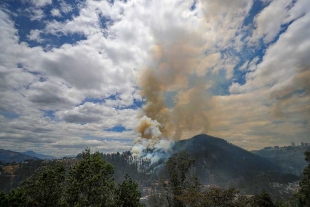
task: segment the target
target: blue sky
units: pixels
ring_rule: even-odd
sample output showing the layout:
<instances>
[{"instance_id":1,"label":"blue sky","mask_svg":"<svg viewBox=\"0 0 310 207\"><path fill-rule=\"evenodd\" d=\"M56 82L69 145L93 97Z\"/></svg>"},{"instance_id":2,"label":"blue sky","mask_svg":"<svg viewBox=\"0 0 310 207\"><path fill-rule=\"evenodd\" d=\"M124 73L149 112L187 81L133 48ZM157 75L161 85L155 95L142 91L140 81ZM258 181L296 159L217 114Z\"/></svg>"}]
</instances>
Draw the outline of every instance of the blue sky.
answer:
<instances>
[{"instance_id":1,"label":"blue sky","mask_svg":"<svg viewBox=\"0 0 310 207\"><path fill-rule=\"evenodd\" d=\"M155 104L153 98L145 94L149 87L155 87L154 83L143 84L143 71L153 71L161 88L156 95L165 102L165 117L169 117L161 126L170 127L170 134L165 135L168 140L178 130L183 131L177 139L185 139L202 132L223 138L247 149L255 149L270 145L285 145L291 142L310 142L309 133L310 98L309 94L310 64L310 12L305 8L310 8L310 2L306 0L254 0L206 0L202 1L186 0L159 1L137 0L127 1L63 0L5 0L0 3L0 48L2 52L0 56L0 140L1 148L19 151L33 150L53 155L74 155L87 146L103 152L112 152L130 150L134 143L134 138L141 136L135 132L140 117L145 115L160 122L162 114L159 110L153 118L145 105ZM193 127L186 126L188 118L192 120ZM205 86L197 92L199 83ZM194 90L198 95L192 96Z\"/></svg>"}]
</instances>

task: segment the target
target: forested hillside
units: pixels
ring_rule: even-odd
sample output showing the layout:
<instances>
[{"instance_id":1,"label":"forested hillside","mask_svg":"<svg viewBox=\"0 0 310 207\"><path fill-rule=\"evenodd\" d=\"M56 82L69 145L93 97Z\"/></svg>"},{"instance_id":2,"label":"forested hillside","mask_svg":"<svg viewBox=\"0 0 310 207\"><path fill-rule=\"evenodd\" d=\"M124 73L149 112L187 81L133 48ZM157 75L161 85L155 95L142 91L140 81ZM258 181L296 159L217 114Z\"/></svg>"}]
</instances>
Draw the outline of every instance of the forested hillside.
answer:
<instances>
[{"instance_id":1,"label":"forested hillside","mask_svg":"<svg viewBox=\"0 0 310 207\"><path fill-rule=\"evenodd\" d=\"M292 147L294 146L287 146L285 147L278 147L274 148L269 147L259 150L251 151L255 154L268 159L276 163L281 167L281 171L287 173L291 173L297 175L301 175L303 171L303 170L307 164L305 160L303 159L304 155L304 151L308 151L310 150L310 146L304 147L298 146Z\"/></svg>"},{"instance_id":2,"label":"forested hillside","mask_svg":"<svg viewBox=\"0 0 310 207\"><path fill-rule=\"evenodd\" d=\"M287 198L295 192L300 177L290 174L285 174L281 173L281 168L276 164L266 159L247 151L232 144L223 139L213 137L206 135L198 135L190 139L177 142L172 149L173 154L183 151L188 151L191 156L196 160L193 165L193 169L196 173L202 185L207 186L216 186L224 188L234 187L240 190L244 194L256 194L264 190L268 192L274 198L283 200ZM143 194L147 194L151 187L153 182L160 180L165 174L163 162L151 166L149 161L145 159L138 159L132 156L131 152L127 151L122 153L114 153L106 154L100 153L100 157L105 161L115 166L113 176L112 176L116 184L122 183L124 177L127 173L139 186L139 188ZM37 168L50 166L53 161L30 160L29 161L4 167L0 171L0 179L2 184L0 190L7 192L13 188L16 188L23 181L32 175ZM76 158L61 159L57 161L62 163L67 171L80 160L83 159L82 154L78 154Z\"/></svg>"},{"instance_id":3,"label":"forested hillside","mask_svg":"<svg viewBox=\"0 0 310 207\"><path fill-rule=\"evenodd\" d=\"M310 202L309 194L310 184L310 152L305 153L308 165L304 170L303 177L300 183L300 190L290 198L280 202L276 202L268 192L262 191L254 195L246 195L235 188L223 188L216 186L203 186L195 172L195 165L196 159L185 151L180 152L173 155L165 162L162 177L158 181L153 183L150 191L145 199L141 199L141 193L139 190L139 186L129 175L125 175L120 183L116 183L113 177L116 167L102 159L102 155L98 152L91 154L88 148L83 153L79 155L78 160L67 169L63 162L56 160L48 163L48 165L38 168L29 178L24 181L16 188L7 193L0 193L0 206L19 206L23 207L44 206L54 207L59 206L69 207L78 206L132 207L147 206L154 207L158 206L165 207L204 207L208 206L217 207L290 207L294 206L303 207L309 206Z\"/></svg>"}]
</instances>

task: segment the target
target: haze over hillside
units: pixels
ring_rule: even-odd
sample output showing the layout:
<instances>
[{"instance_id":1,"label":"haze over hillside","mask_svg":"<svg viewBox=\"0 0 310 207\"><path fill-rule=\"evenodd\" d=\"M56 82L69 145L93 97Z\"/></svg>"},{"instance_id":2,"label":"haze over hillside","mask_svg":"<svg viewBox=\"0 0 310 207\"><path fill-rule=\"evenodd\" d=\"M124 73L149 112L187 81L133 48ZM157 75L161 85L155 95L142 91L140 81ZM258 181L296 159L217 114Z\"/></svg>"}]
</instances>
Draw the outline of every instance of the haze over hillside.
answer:
<instances>
[{"instance_id":1,"label":"haze over hillside","mask_svg":"<svg viewBox=\"0 0 310 207\"><path fill-rule=\"evenodd\" d=\"M37 153L33 151L26 151L21 153L34 157L36 157L40 159L54 159L55 157L47 155Z\"/></svg>"},{"instance_id":2,"label":"haze over hillside","mask_svg":"<svg viewBox=\"0 0 310 207\"><path fill-rule=\"evenodd\" d=\"M306 151L310 151L310 144L306 143L301 143L301 145L296 145L293 141L292 145L288 146L279 147L279 146L270 147L266 147L260 150L256 150L252 151L253 153L266 158L273 161L273 162L278 164L281 168L281 171L287 173L291 173L297 175L302 175L304 167L305 168L307 164L307 163L304 159L304 152Z\"/></svg>"},{"instance_id":3,"label":"haze over hillside","mask_svg":"<svg viewBox=\"0 0 310 207\"><path fill-rule=\"evenodd\" d=\"M274 198L281 199L286 198L292 194L293 190L283 191L288 186L299 181L299 177L295 175L285 174L281 171L281 167L276 163L252 153L228 142L224 139L213 137L205 134L201 134L193 137L193 138L176 142L169 152L169 154L163 154L162 160L153 164L144 158L140 159L133 157L130 151L121 153L105 154L100 154L103 159L113 164L115 168L114 178L117 183L121 182L126 174L127 174L140 185L141 189L147 189L151 188L153 182L163 179L167 176L162 161L167 159L174 154L179 152L188 151L195 160L193 172L197 173L199 181L205 186L217 186L225 188L232 187L242 190L242 193L249 194L256 194L263 190L268 191ZM1 189L7 192L13 187L17 187L21 182L35 172L37 168L48 165L52 162L38 160L34 160L16 165L12 165L12 171L9 170L10 166L5 166L4 171L0 168L0 180L3 185ZM81 153L75 158L71 158L57 161L64 164L67 169L81 159ZM284 186L279 189L278 185ZM11 179L6 178L11 177Z\"/></svg>"},{"instance_id":4,"label":"haze over hillside","mask_svg":"<svg viewBox=\"0 0 310 207\"><path fill-rule=\"evenodd\" d=\"M35 157L31 156L21 153L8 150L6 150L0 149L0 162L4 163L21 162L25 161L26 160L39 160L40 158Z\"/></svg>"}]
</instances>

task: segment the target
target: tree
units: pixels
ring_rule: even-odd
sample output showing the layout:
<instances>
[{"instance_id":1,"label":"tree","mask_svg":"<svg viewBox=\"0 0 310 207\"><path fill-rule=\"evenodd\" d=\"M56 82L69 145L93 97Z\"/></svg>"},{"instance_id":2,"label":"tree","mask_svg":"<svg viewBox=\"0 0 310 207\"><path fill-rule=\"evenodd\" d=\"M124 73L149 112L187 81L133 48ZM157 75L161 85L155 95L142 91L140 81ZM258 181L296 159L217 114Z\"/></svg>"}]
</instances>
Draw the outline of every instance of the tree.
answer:
<instances>
[{"instance_id":1,"label":"tree","mask_svg":"<svg viewBox=\"0 0 310 207\"><path fill-rule=\"evenodd\" d=\"M20 190L21 189L14 189L10 191L6 197L7 205L5 206L10 207L22 207L26 206L25 203L24 197L23 196Z\"/></svg>"},{"instance_id":2,"label":"tree","mask_svg":"<svg viewBox=\"0 0 310 207\"><path fill-rule=\"evenodd\" d=\"M122 183L120 183L117 189L117 206L120 207L140 207L145 206L140 203L139 203L141 196L141 194L138 189L138 184L136 183L126 174L125 179Z\"/></svg>"},{"instance_id":3,"label":"tree","mask_svg":"<svg viewBox=\"0 0 310 207\"><path fill-rule=\"evenodd\" d=\"M0 194L0 206L8 206L8 201L7 197L5 193L1 191Z\"/></svg>"},{"instance_id":4,"label":"tree","mask_svg":"<svg viewBox=\"0 0 310 207\"><path fill-rule=\"evenodd\" d=\"M151 189L150 195L148 197L148 202L149 206L154 207L165 207L169 206L168 202L166 198L166 193L164 189L160 186L158 187L153 185Z\"/></svg>"},{"instance_id":5,"label":"tree","mask_svg":"<svg viewBox=\"0 0 310 207\"><path fill-rule=\"evenodd\" d=\"M276 207L278 206L274 204L270 196L267 192L263 191L263 192L252 197L250 203L252 207Z\"/></svg>"},{"instance_id":6,"label":"tree","mask_svg":"<svg viewBox=\"0 0 310 207\"><path fill-rule=\"evenodd\" d=\"M70 168L68 178L66 184L65 200L68 206L97 206L106 207L115 206L115 201L116 197L115 192L115 187L113 177L113 165L106 162L101 159L99 152L92 154L91 155L89 147L82 154L82 159L74 166Z\"/></svg>"},{"instance_id":7,"label":"tree","mask_svg":"<svg viewBox=\"0 0 310 207\"><path fill-rule=\"evenodd\" d=\"M190 170L195 160L191 157L190 156L188 152L187 153L186 151L175 154L166 162L165 167L168 173L169 181L166 185L167 187L167 201L168 199L169 206L173 206L180 207L184 206L182 203L179 199L182 195L183 191L188 187L189 182L186 182L187 179L190 172ZM172 201L171 199L169 193L170 195L170 189L172 192Z\"/></svg>"},{"instance_id":8,"label":"tree","mask_svg":"<svg viewBox=\"0 0 310 207\"><path fill-rule=\"evenodd\" d=\"M175 206L208 207L242 207L247 205L249 200L242 196L238 196L239 191L232 188L230 189L224 189L213 187L202 190L201 184L200 184L196 174L191 171L194 160L187 152L182 152L172 156L165 165L169 175L169 181L167 184L169 190L171 189L172 193L173 201L169 203L169 206ZM168 190L166 194L170 194ZM169 195L167 199L169 201Z\"/></svg>"},{"instance_id":9,"label":"tree","mask_svg":"<svg viewBox=\"0 0 310 207\"><path fill-rule=\"evenodd\" d=\"M50 167L42 167L35 171L34 175L29 178L21 183L19 190L23 195L23 199L24 205L29 206L37 206L48 207L59 206L61 202L62 189L65 178L65 169L63 165L59 162L54 161Z\"/></svg>"},{"instance_id":10,"label":"tree","mask_svg":"<svg viewBox=\"0 0 310 207\"><path fill-rule=\"evenodd\" d=\"M300 189L296 196L297 196L298 200L299 206L306 207L310 207L310 152L308 151L306 152L305 153L305 159L308 163L308 166L304 168L303 174L303 178L300 183Z\"/></svg>"}]
</instances>

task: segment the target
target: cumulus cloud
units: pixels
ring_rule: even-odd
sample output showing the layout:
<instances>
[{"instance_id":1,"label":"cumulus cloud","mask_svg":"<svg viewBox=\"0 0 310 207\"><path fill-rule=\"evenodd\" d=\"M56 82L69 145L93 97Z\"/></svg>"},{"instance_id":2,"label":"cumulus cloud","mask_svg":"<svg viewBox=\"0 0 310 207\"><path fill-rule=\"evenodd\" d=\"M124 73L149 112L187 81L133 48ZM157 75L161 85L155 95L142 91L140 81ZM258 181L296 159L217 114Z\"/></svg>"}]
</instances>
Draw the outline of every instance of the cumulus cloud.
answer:
<instances>
[{"instance_id":1,"label":"cumulus cloud","mask_svg":"<svg viewBox=\"0 0 310 207\"><path fill-rule=\"evenodd\" d=\"M35 41L40 43L44 41L40 36L40 31L36 29L35 30L31 30L29 35L28 36L29 40Z\"/></svg>"},{"instance_id":2,"label":"cumulus cloud","mask_svg":"<svg viewBox=\"0 0 310 207\"><path fill-rule=\"evenodd\" d=\"M64 0L60 1L60 8L63 13L67 13L72 11L73 9L71 5L66 3Z\"/></svg>"},{"instance_id":3,"label":"cumulus cloud","mask_svg":"<svg viewBox=\"0 0 310 207\"><path fill-rule=\"evenodd\" d=\"M45 17L44 11L42 9L34 8L29 8L25 10L29 15L30 16L30 20L33 21L39 21Z\"/></svg>"},{"instance_id":4,"label":"cumulus cloud","mask_svg":"<svg viewBox=\"0 0 310 207\"><path fill-rule=\"evenodd\" d=\"M52 0L31 0L31 3L36 6L39 7L43 7L47 5L52 4Z\"/></svg>"},{"instance_id":5,"label":"cumulus cloud","mask_svg":"<svg viewBox=\"0 0 310 207\"><path fill-rule=\"evenodd\" d=\"M306 1L299 1L286 12L292 18L299 17L287 29L285 33L281 34L278 41L267 49L262 62L257 65L255 70L249 72L246 76L246 82L243 86L237 83L233 83L230 88L231 93L239 93L239 95L231 95L231 97L242 98L248 97L247 101L253 111L248 114L248 119L253 119L253 117L260 117L258 120L264 119L258 115L254 116L254 110L260 112L265 117L269 117L266 121L264 125L257 125L258 131L263 131L269 139L275 143L279 142L279 136L283 141L296 140L305 140L307 132L309 134L309 88L310 82L309 63L309 38L306 37L310 35L309 30L309 21L310 23L309 13L305 14L301 6L305 6ZM262 13L269 11L274 5L270 4ZM283 15L281 21L283 22L287 16ZM299 14L296 12L299 7ZM277 138L275 134L279 133Z\"/></svg>"},{"instance_id":6,"label":"cumulus cloud","mask_svg":"<svg viewBox=\"0 0 310 207\"><path fill-rule=\"evenodd\" d=\"M212 135L222 137L249 149L271 144L278 145L285 144L291 141L306 141L309 131L309 27L309 0L293 1L285 0L268 2L254 18L250 25L245 25L244 21L251 16L253 1L244 0L172 1L116 1L112 4L107 1L90 1L74 6L62 0L59 7L46 11L42 8L53 3L49 0L32 1L33 8L26 9L31 16L25 16L34 23L27 29L15 22L14 13L4 8L0 8L0 48L2 52L0 56L0 111L16 114L13 118L0 112L1 127L0 136L1 146L21 151L25 148L39 150L38 146L53 154L77 153L85 146L108 152L131 148L139 116L146 115L163 126L173 130L161 131L165 138L188 138L196 133L206 132ZM67 19L50 19L50 14L55 17L69 13L77 9L77 14ZM110 130L116 126L123 126L125 131ZM142 110L136 102L147 102ZM54 39L61 40L59 44L54 44ZM33 41L38 44L34 48Z\"/></svg>"},{"instance_id":7,"label":"cumulus cloud","mask_svg":"<svg viewBox=\"0 0 310 207\"><path fill-rule=\"evenodd\" d=\"M61 17L62 16L59 9L53 8L51 11L51 15L55 17Z\"/></svg>"}]
</instances>

